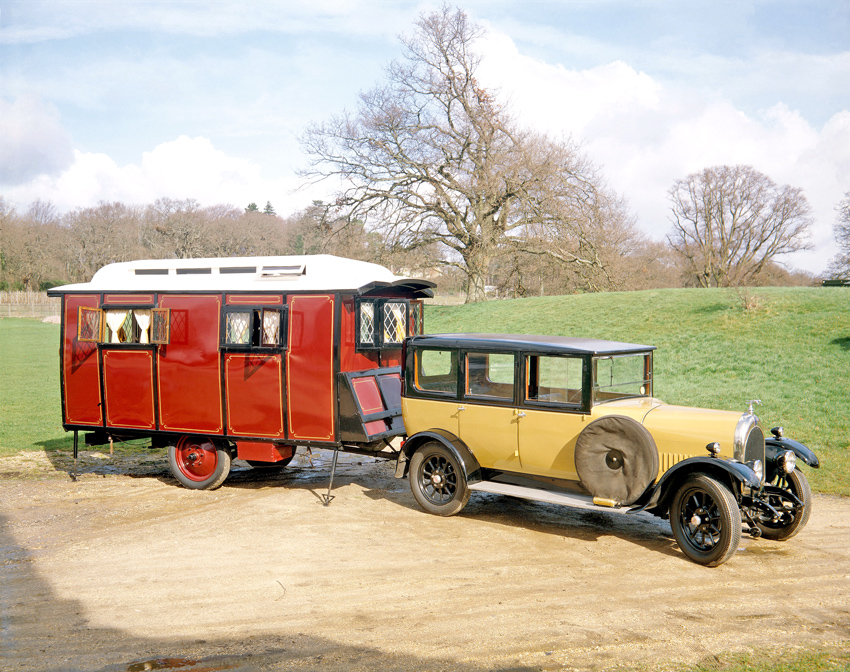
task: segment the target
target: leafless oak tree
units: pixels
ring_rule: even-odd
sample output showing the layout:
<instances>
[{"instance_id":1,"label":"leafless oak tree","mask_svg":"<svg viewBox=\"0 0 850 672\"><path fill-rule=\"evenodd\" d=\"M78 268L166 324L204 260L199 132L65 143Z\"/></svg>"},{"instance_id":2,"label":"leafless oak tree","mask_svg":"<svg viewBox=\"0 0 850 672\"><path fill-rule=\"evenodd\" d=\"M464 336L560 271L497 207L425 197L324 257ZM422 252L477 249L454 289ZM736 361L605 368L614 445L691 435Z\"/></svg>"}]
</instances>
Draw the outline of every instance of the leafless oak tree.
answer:
<instances>
[{"instance_id":1,"label":"leafless oak tree","mask_svg":"<svg viewBox=\"0 0 850 672\"><path fill-rule=\"evenodd\" d=\"M598 269L601 263L586 234L609 212L611 204L600 189L598 177L576 146L568 141L557 141L520 129L491 91L482 88L476 77L480 59L473 46L482 33L461 10L442 9L419 17L413 37L403 39L403 59L389 64L384 84L360 96L357 114L344 113L308 128L301 141L312 162L302 174L309 182L335 178L341 185L336 204L346 216L380 230L388 245L408 249L440 243L450 251L439 262L460 268L467 277L467 301L485 300L485 285L493 259L506 248L551 256L579 268Z\"/></svg>"},{"instance_id":2,"label":"leafless oak tree","mask_svg":"<svg viewBox=\"0 0 850 672\"><path fill-rule=\"evenodd\" d=\"M676 181L668 194L672 203L673 230L667 239L684 261L685 270L695 285L706 287L715 286L737 286L752 283L777 256L809 248L808 233L811 226L810 207L801 189L789 186L778 186L769 177L747 165L724 166L709 168Z\"/></svg>"}]
</instances>

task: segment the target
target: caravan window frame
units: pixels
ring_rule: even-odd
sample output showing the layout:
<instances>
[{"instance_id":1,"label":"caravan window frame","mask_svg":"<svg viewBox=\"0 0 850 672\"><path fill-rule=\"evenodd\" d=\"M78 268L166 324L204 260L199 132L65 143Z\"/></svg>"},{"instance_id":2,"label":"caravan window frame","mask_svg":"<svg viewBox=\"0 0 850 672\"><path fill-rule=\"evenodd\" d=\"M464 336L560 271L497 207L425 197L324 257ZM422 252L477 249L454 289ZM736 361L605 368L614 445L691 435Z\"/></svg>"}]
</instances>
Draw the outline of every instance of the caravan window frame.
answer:
<instances>
[{"instance_id":1,"label":"caravan window frame","mask_svg":"<svg viewBox=\"0 0 850 672\"><path fill-rule=\"evenodd\" d=\"M264 353L275 353L287 350L288 346L288 306L271 306L255 304L248 305L228 306L222 310L220 337L220 349L226 351L234 351ZM230 339L232 332L229 328L231 324L231 316L237 314L247 314L251 322L250 328L247 324L240 333L246 335L249 339L237 341ZM268 333L265 329L267 315L271 317L277 314L277 342L271 342L266 337ZM245 330L250 330L249 334L245 334Z\"/></svg>"},{"instance_id":2,"label":"caravan window frame","mask_svg":"<svg viewBox=\"0 0 850 672\"><path fill-rule=\"evenodd\" d=\"M404 339L410 335L410 316L411 312L409 299L379 297L357 297L355 301L355 347L357 351L400 350ZM385 315L386 307L392 304L403 306L404 315L399 319L397 325L404 327L404 334L400 340L385 340L386 326L386 319ZM363 321L366 316L365 306L371 306L371 324Z\"/></svg>"},{"instance_id":3,"label":"caravan window frame","mask_svg":"<svg viewBox=\"0 0 850 672\"><path fill-rule=\"evenodd\" d=\"M77 337L78 342L96 343L101 346L118 347L140 346L145 347L150 346L167 345L170 341L170 308L157 308L154 304L148 305L133 304L129 305L111 304L105 307L78 306ZM116 342L112 341L112 329L108 326L107 313L117 311L123 311L127 314L121 328L129 317L132 321L132 338ZM148 342L141 341L141 327L136 318L135 311L150 311L149 322L146 328L148 335ZM165 325L164 333L160 338L156 338L158 324L161 325L164 319ZM97 319L93 321L89 318L84 318L84 314L97 314ZM84 326L93 328L86 329L84 334Z\"/></svg>"}]
</instances>

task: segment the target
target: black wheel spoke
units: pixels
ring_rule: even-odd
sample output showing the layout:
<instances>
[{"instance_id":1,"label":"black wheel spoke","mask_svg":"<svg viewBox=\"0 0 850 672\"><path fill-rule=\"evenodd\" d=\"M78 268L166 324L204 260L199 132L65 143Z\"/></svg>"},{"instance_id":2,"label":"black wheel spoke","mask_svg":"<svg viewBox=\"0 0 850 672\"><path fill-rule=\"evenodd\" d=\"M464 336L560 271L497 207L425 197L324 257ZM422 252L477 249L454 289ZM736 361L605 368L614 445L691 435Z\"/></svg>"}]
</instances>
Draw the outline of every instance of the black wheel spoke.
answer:
<instances>
[{"instance_id":1,"label":"black wheel spoke","mask_svg":"<svg viewBox=\"0 0 850 672\"><path fill-rule=\"evenodd\" d=\"M691 475L680 487L673 500L670 512L671 527L682 551L692 560L700 564L711 566L721 564L730 558L739 544L741 530L740 515L734 496L725 486L704 474Z\"/></svg>"}]
</instances>

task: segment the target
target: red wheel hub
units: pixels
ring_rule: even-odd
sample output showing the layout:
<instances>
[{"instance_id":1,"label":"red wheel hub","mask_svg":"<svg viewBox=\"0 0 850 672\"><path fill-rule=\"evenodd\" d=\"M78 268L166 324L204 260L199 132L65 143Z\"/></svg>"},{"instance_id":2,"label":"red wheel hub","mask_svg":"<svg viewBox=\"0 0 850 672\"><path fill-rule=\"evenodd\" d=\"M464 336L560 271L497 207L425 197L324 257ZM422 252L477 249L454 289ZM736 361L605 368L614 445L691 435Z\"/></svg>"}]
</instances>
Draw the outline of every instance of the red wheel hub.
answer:
<instances>
[{"instance_id":1,"label":"red wheel hub","mask_svg":"<svg viewBox=\"0 0 850 672\"><path fill-rule=\"evenodd\" d=\"M202 440L192 437L182 437L178 442L176 448L176 463L182 474L191 480L200 482L206 480L214 474L218 464L216 447L209 440Z\"/></svg>"}]
</instances>

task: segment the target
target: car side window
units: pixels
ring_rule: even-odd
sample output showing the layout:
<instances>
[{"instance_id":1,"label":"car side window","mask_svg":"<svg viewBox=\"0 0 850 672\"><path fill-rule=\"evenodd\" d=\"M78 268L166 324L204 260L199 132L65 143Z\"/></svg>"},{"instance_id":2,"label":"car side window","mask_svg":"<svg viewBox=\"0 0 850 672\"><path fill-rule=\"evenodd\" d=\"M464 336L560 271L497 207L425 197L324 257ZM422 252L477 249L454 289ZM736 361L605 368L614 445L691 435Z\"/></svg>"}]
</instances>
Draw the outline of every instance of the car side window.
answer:
<instances>
[{"instance_id":1,"label":"car side window","mask_svg":"<svg viewBox=\"0 0 850 672\"><path fill-rule=\"evenodd\" d=\"M530 401L575 406L580 406L582 402L582 390L583 370L582 359L577 357L570 357L535 355L526 357L526 399Z\"/></svg>"},{"instance_id":2,"label":"car side window","mask_svg":"<svg viewBox=\"0 0 850 672\"><path fill-rule=\"evenodd\" d=\"M514 397L514 355L506 353L467 353L466 362L467 381L465 393L468 395L489 397L512 401Z\"/></svg>"},{"instance_id":3,"label":"car side window","mask_svg":"<svg viewBox=\"0 0 850 672\"><path fill-rule=\"evenodd\" d=\"M422 391L449 394L456 396L457 388L458 352L453 350L423 349L416 352L415 379L415 387Z\"/></svg>"}]
</instances>

